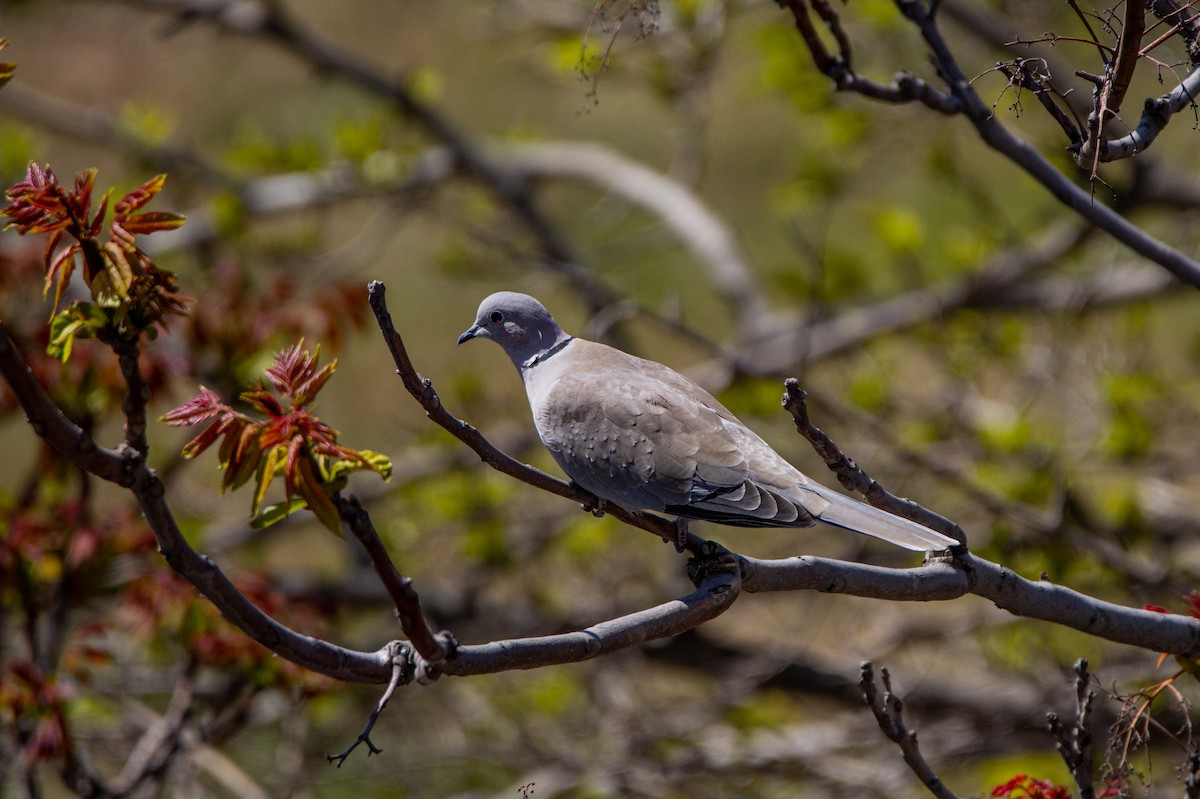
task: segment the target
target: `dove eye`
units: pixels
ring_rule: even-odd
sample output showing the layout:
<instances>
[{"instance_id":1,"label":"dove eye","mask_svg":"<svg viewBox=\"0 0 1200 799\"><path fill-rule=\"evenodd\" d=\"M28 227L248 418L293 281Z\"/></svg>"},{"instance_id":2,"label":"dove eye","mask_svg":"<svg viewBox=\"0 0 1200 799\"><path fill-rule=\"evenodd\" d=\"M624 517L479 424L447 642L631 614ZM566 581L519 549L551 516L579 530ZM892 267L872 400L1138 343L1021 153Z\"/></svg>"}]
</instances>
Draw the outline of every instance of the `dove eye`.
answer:
<instances>
[{"instance_id":1,"label":"dove eye","mask_svg":"<svg viewBox=\"0 0 1200 799\"><path fill-rule=\"evenodd\" d=\"M490 316L490 321L494 324L500 324L505 319L502 313L498 311L494 311Z\"/></svg>"}]
</instances>

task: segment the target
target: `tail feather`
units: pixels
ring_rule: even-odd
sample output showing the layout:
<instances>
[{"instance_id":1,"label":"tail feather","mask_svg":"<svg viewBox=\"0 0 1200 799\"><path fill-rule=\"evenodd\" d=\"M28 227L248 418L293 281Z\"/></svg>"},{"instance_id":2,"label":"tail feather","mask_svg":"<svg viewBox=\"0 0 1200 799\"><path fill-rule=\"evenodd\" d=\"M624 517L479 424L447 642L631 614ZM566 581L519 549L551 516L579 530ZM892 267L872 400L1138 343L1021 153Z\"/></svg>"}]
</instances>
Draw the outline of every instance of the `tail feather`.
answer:
<instances>
[{"instance_id":1,"label":"tail feather","mask_svg":"<svg viewBox=\"0 0 1200 799\"><path fill-rule=\"evenodd\" d=\"M815 515L822 522L882 539L898 546L916 551L939 551L958 545L957 541L922 525L858 501L814 483L809 483L804 489L812 491L829 505Z\"/></svg>"}]
</instances>

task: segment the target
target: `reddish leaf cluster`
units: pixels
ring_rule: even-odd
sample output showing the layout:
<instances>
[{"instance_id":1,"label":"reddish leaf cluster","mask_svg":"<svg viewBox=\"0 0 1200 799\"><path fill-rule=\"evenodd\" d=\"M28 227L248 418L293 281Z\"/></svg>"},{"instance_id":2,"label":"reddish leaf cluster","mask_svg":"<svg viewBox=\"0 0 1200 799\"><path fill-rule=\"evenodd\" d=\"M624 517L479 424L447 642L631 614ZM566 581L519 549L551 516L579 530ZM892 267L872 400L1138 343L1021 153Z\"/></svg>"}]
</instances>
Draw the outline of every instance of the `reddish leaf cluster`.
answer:
<instances>
[{"instance_id":1,"label":"reddish leaf cluster","mask_svg":"<svg viewBox=\"0 0 1200 799\"><path fill-rule=\"evenodd\" d=\"M183 456L194 458L221 439L218 458L224 471L223 488L237 489L255 475L257 487L252 505L256 526L267 526L299 507L309 507L326 527L340 535L340 518L330 494L341 488L346 474L356 469L373 470L387 479L392 471L390 461L377 453L340 446L337 431L314 415L309 407L336 369L336 360L318 369L318 354L305 351L301 342L278 353L265 374L274 392L263 382L257 389L243 393L240 398L266 417L263 421L234 409L212 391L203 387L198 395L162 417L162 421L175 427L211 423L184 447ZM259 511L270 482L279 473L283 473L287 502Z\"/></svg>"},{"instance_id":2,"label":"reddish leaf cluster","mask_svg":"<svg viewBox=\"0 0 1200 799\"><path fill-rule=\"evenodd\" d=\"M1023 797L1030 799L1071 799L1070 793L1066 787L1055 784L1049 780L1039 780L1024 774L1017 774L1005 783L997 786L991 792L990 797L1003 797L1007 799L1019 799Z\"/></svg>"},{"instance_id":3,"label":"reddish leaf cluster","mask_svg":"<svg viewBox=\"0 0 1200 799\"><path fill-rule=\"evenodd\" d=\"M23 745L25 756L31 762L50 761L64 754L68 739L64 707L65 694L56 680L31 662L24 660L6 661L0 669L0 710L6 715L21 719L32 728Z\"/></svg>"},{"instance_id":4,"label":"reddish leaf cluster","mask_svg":"<svg viewBox=\"0 0 1200 799\"><path fill-rule=\"evenodd\" d=\"M1032 778L1025 774L1017 774L1006 782L995 787L990 794L991 797L1002 797L1006 799L1072 799L1068 789L1051 781ZM1107 781L1102 791L1096 793L1097 799L1110 799L1121 796L1125 789L1124 779L1117 775Z\"/></svg>"},{"instance_id":5,"label":"reddish leaf cluster","mask_svg":"<svg viewBox=\"0 0 1200 799\"><path fill-rule=\"evenodd\" d=\"M99 336L106 321L124 336L148 331L167 314L186 310L173 273L158 268L136 245L136 236L177 228L184 222L182 215L141 211L163 187L166 175L158 175L116 202L107 238L102 237L112 194L107 192L93 213L93 197L96 169L78 173L71 188L64 187L50 168L30 163L25 179L7 190L8 205L0 212L11 219L10 225L23 234L48 234L43 257L46 272L44 293L48 295L52 286L55 311L61 302L79 259L83 265L82 279L95 303L109 312L99 315L78 307L58 325L54 342L64 360L69 354L71 340L78 335Z\"/></svg>"}]
</instances>

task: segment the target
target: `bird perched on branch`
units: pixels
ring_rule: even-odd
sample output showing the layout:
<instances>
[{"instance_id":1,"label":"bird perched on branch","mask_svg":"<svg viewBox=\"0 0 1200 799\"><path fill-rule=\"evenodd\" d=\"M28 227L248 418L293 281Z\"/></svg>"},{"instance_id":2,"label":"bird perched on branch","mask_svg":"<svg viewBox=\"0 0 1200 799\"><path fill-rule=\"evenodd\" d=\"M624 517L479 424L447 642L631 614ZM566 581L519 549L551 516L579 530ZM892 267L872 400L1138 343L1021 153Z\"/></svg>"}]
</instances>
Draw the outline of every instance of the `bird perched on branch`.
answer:
<instances>
[{"instance_id":1,"label":"bird perched on branch","mask_svg":"<svg viewBox=\"0 0 1200 799\"><path fill-rule=\"evenodd\" d=\"M876 537L915 551L944 550L958 542L914 522L857 501L818 484L793 467L703 388L664 365L628 354L614 348L567 335L540 302L524 293L498 292L482 301L474 324L459 337L458 345L475 338L492 339L508 354L524 382L538 435L557 463L576 484L599 497L627 509L665 512L677 516L679 549L686 539L687 520L696 519L743 527L809 527L818 521Z\"/></svg>"}]
</instances>

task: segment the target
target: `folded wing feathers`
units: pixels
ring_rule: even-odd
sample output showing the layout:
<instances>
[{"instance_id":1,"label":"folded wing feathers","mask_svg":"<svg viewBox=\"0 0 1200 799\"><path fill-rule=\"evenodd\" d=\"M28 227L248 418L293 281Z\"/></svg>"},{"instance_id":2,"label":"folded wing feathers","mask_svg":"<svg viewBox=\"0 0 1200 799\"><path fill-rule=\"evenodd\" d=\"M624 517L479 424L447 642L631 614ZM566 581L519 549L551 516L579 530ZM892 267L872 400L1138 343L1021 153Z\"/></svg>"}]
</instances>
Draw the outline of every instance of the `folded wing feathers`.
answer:
<instances>
[{"instance_id":1,"label":"folded wing feathers","mask_svg":"<svg viewBox=\"0 0 1200 799\"><path fill-rule=\"evenodd\" d=\"M632 508L662 510L686 517L750 527L811 526L816 519L918 551L938 551L958 543L925 527L847 497L808 480L703 389L664 366L577 338L556 363L554 358L526 378L538 431L557 461L574 480L597 495ZM573 357L592 361L591 368L577 371L568 367ZM585 376L605 374L599 385Z\"/></svg>"}]
</instances>

